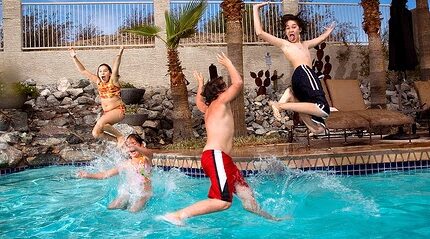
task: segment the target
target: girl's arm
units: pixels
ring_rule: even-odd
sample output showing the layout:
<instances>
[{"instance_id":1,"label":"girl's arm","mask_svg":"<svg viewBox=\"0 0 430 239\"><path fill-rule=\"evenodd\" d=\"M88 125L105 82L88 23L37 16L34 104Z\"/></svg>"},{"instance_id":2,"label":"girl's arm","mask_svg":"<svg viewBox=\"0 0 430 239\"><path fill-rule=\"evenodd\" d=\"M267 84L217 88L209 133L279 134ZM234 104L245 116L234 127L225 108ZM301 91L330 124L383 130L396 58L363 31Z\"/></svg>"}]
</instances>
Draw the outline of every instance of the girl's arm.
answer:
<instances>
[{"instance_id":1,"label":"girl's arm","mask_svg":"<svg viewBox=\"0 0 430 239\"><path fill-rule=\"evenodd\" d=\"M119 53L116 56L113 64L111 80L112 78L113 82L113 83L118 84L119 76L119 68L121 61L122 56L124 49L123 45L122 47L121 45Z\"/></svg>"},{"instance_id":2,"label":"girl's arm","mask_svg":"<svg viewBox=\"0 0 430 239\"><path fill-rule=\"evenodd\" d=\"M98 79L97 75L95 75L87 70L86 69L83 65L79 60L75 51L73 48L70 48L69 51L70 56L71 56L76 67L79 72L90 80L97 83L99 79Z\"/></svg>"},{"instance_id":3,"label":"girl's arm","mask_svg":"<svg viewBox=\"0 0 430 239\"><path fill-rule=\"evenodd\" d=\"M203 76L201 73L194 71L193 74L194 78L198 81L198 87L196 97L196 105L199 110L203 113L205 113L208 107L205 103L202 95L204 80Z\"/></svg>"},{"instance_id":4,"label":"girl's arm","mask_svg":"<svg viewBox=\"0 0 430 239\"><path fill-rule=\"evenodd\" d=\"M104 171L96 173L89 173L85 171L80 171L77 173L77 177L83 178L94 179L105 179L111 177L115 175L118 175L119 172L117 168L115 166L114 168Z\"/></svg>"},{"instance_id":5,"label":"girl's arm","mask_svg":"<svg viewBox=\"0 0 430 239\"><path fill-rule=\"evenodd\" d=\"M310 40L306 41L304 41L304 44L306 44L308 48L308 49L313 48L318 45L326 39L327 39L329 35L330 35L334 28L335 28L336 24L337 23L333 22L327 27L325 27L326 31L319 36Z\"/></svg>"},{"instance_id":6,"label":"girl's arm","mask_svg":"<svg viewBox=\"0 0 430 239\"><path fill-rule=\"evenodd\" d=\"M281 48L286 44L289 42L285 40L274 36L264 31L261 25L261 23L259 13L259 9L263 6L264 6L270 3L268 2L261 2L263 3L254 4L253 7L253 14L254 28L257 36L269 43L280 48Z\"/></svg>"}]
</instances>

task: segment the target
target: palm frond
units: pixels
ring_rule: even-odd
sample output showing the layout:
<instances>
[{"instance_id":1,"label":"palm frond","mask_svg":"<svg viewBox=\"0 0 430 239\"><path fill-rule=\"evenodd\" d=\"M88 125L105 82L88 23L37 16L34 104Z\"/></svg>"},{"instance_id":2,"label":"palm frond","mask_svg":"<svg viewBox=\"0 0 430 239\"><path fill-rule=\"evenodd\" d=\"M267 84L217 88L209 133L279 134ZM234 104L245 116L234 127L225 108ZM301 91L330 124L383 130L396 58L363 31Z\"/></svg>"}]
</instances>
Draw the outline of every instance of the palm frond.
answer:
<instances>
[{"instance_id":1,"label":"palm frond","mask_svg":"<svg viewBox=\"0 0 430 239\"><path fill-rule=\"evenodd\" d=\"M141 26L136 26L128 29L122 30L125 32L131 33L143 36L157 36L158 38L158 34L161 30L161 28L157 26L151 25L139 25Z\"/></svg>"},{"instance_id":2,"label":"palm frond","mask_svg":"<svg viewBox=\"0 0 430 239\"><path fill-rule=\"evenodd\" d=\"M181 12L176 15L172 13L170 14L166 14L166 25L167 41L170 47L177 47L180 39L192 36L195 33L197 25L205 10L207 5L207 0L193 0L187 4ZM171 29L167 30L168 26Z\"/></svg>"}]
</instances>

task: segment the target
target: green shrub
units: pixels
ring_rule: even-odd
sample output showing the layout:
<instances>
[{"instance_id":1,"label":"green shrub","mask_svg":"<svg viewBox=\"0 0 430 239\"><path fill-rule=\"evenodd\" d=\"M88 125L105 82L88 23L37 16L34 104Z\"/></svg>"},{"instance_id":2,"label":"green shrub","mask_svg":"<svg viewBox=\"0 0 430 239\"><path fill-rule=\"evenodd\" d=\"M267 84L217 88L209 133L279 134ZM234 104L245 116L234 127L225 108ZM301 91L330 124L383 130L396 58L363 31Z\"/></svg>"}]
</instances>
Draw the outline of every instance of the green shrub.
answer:
<instances>
[{"instance_id":1,"label":"green shrub","mask_svg":"<svg viewBox=\"0 0 430 239\"><path fill-rule=\"evenodd\" d=\"M121 89L122 88L136 88L134 85L128 82L120 82Z\"/></svg>"},{"instance_id":2,"label":"green shrub","mask_svg":"<svg viewBox=\"0 0 430 239\"><path fill-rule=\"evenodd\" d=\"M8 82L0 81L0 95L6 97L11 96L15 96L19 95L28 96L31 98L35 98L39 96L40 94L36 87L34 86L30 86L24 83L20 82Z\"/></svg>"}]
</instances>

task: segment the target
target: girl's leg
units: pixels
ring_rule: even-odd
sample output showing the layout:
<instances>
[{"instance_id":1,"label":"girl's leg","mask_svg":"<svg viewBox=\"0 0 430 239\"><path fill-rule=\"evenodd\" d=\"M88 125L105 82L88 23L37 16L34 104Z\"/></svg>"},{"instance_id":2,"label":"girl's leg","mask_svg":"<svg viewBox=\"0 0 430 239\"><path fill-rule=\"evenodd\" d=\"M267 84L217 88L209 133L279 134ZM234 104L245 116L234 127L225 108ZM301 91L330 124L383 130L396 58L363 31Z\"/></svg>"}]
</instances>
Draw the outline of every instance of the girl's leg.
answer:
<instances>
[{"instance_id":1,"label":"girl's leg","mask_svg":"<svg viewBox=\"0 0 430 239\"><path fill-rule=\"evenodd\" d=\"M101 138L114 141L117 140L119 144L122 144L124 140L124 137L121 132L116 129L112 125L121 121L124 117L123 111L120 109L114 109L112 110L104 113L97 122L94 128L93 129L92 133L95 138Z\"/></svg>"},{"instance_id":2,"label":"girl's leg","mask_svg":"<svg viewBox=\"0 0 430 239\"><path fill-rule=\"evenodd\" d=\"M147 195L149 196L144 196L132 203L128 210L131 212L137 212L141 210L146 204L149 200L151 196Z\"/></svg>"},{"instance_id":3,"label":"girl's leg","mask_svg":"<svg viewBox=\"0 0 430 239\"><path fill-rule=\"evenodd\" d=\"M108 209L125 209L127 206L128 201L129 197L128 195L123 195L119 196L113 201L109 204Z\"/></svg>"}]
</instances>

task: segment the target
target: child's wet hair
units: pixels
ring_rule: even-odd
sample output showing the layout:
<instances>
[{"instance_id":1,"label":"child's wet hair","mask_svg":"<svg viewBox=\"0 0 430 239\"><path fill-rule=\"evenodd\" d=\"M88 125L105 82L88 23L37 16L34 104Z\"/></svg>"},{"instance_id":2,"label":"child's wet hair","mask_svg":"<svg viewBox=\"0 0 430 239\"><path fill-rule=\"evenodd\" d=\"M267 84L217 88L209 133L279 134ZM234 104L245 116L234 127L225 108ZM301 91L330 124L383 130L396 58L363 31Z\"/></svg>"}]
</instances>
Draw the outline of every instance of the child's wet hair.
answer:
<instances>
[{"instance_id":1,"label":"child's wet hair","mask_svg":"<svg viewBox=\"0 0 430 239\"><path fill-rule=\"evenodd\" d=\"M128 135L126 139L126 140L131 139L133 139L140 144L140 145L145 144L145 143L141 137L140 136L140 135L134 133L129 135Z\"/></svg>"},{"instance_id":2,"label":"child's wet hair","mask_svg":"<svg viewBox=\"0 0 430 239\"><path fill-rule=\"evenodd\" d=\"M222 76L218 77L209 81L205 86L203 91L201 95L204 97L205 97L205 103L206 105L210 105L211 102L217 99L217 98L221 92L225 91L226 87L226 83L224 82Z\"/></svg>"}]
</instances>

